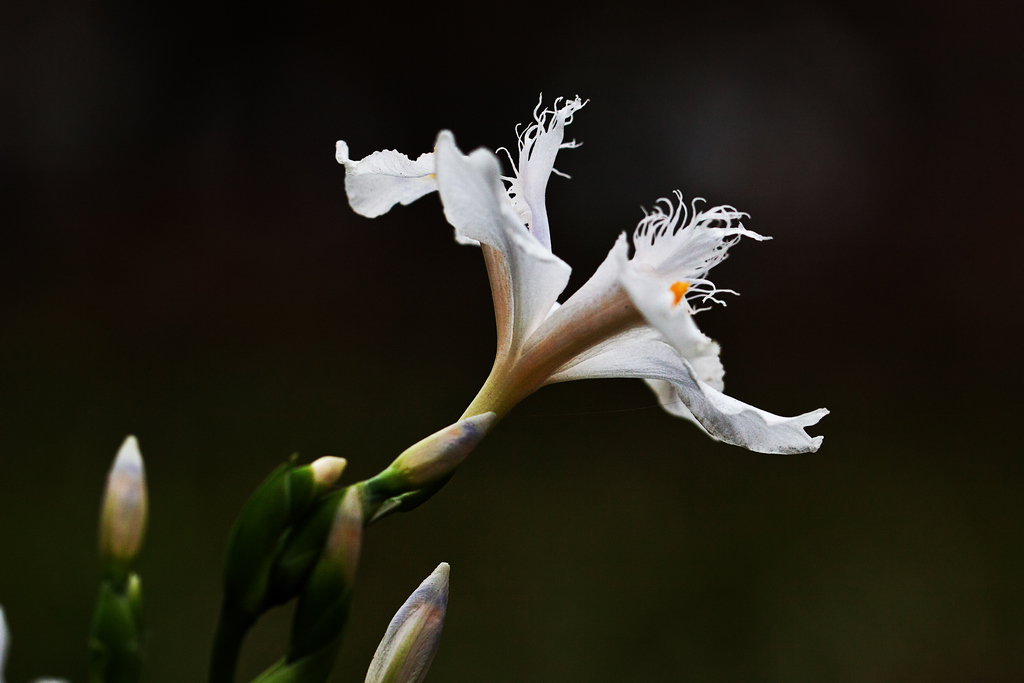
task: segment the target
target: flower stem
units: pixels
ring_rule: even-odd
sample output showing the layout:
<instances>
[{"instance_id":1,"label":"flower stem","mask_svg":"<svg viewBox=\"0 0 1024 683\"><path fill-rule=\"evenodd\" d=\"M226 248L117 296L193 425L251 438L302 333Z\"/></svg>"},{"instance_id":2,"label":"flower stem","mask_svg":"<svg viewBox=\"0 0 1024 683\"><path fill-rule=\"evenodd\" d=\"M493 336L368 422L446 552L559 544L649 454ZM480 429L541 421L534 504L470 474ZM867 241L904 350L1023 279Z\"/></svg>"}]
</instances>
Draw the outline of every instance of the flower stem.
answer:
<instances>
[{"instance_id":1,"label":"flower stem","mask_svg":"<svg viewBox=\"0 0 1024 683\"><path fill-rule=\"evenodd\" d=\"M216 629L209 674L209 683L234 683L237 664L243 641L253 622L251 618L232 609L225 602L222 606Z\"/></svg>"}]
</instances>

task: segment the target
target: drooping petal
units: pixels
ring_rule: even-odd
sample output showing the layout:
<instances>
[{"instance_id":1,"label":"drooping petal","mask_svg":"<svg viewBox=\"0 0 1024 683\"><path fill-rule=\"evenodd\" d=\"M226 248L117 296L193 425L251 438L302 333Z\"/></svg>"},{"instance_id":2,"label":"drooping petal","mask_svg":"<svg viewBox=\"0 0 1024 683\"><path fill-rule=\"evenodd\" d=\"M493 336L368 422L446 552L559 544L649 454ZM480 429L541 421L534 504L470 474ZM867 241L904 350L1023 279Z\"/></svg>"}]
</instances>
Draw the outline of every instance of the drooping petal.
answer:
<instances>
[{"instance_id":1,"label":"drooping petal","mask_svg":"<svg viewBox=\"0 0 1024 683\"><path fill-rule=\"evenodd\" d=\"M671 353L660 334L648 325L628 330L615 336L579 355L561 367L549 378L548 383L554 383L585 379L641 377L654 393L660 406L671 415L689 420L707 434L707 430L700 424L681 400L675 387L669 381L653 379L644 376L639 368L644 368L648 360L647 356Z\"/></svg>"},{"instance_id":2,"label":"drooping petal","mask_svg":"<svg viewBox=\"0 0 1024 683\"><path fill-rule=\"evenodd\" d=\"M652 390L661 408L670 414L690 421L706 434L710 435L684 404L674 386L669 382L662 380L643 379L645 383Z\"/></svg>"},{"instance_id":3,"label":"drooping petal","mask_svg":"<svg viewBox=\"0 0 1024 683\"><path fill-rule=\"evenodd\" d=\"M518 166L515 170L515 177L509 179L510 185L508 192L513 209L542 245L551 250L550 230L546 210L545 196L547 183L554 168L554 163L559 149L577 147L575 142L564 143L564 127L571 122L574 112L586 105L578 96L572 100L566 100L563 106L558 106L559 100L555 101L554 110L547 110L535 115L535 122L525 129L519 138Z\"/></svg>"},{"instance_id":4,"label":"drooping petal","mask_svg":"<svg viewBox=\"0 0 1024 683\"><path fill-rule=\"evenodd\" d=\"M397 202L406 205L437 189L433 153L423 153L414 161L407 156L394 150L377 151L358 161L350 160L348 146L343 140L336 143L336 159L346 167L345 187L351 207L356 213L371 218L379 216L390 210Z\"/></svg>"},{"instance_id":5,"label":"drooping petal","mask_svg":"<svg viewBox=\"0 0 1024 683\"><path fill-rule=\"evenodd\" d=\"M466 156L458 149L451 132L441 131L436 144L437 182L446 218L456 228L456 236L478 241L500 252L502 259L489 259L488 264L496 305L506 300L511 307L511 349L513 353L544 319L567 284L571 268L537 241L514 212L502 185L498 158L489 150L479 149ZM502 267L492 267L492 261ZM498 292L508 293L499 298ZM498 312L499 320L505 312Z\"/></svg>"},{"instance_id":6,"label":"drooping petal","mask_svg":"<svg viewBox=\"0 0 1024 683\"><path fill-rule=\"evenodd\" d=\"M557 374L551 381L563 381L571 379L628 377L662 381L671 384L688 413L669 411L683 417L691 416L715 439L762 453L791 454L816 451L820 446L823 436L811 437L803 430L819 421L829 411L821 409L794 417L782 417L759 409L727 396L699 379L690 363L683 359L666 343L643 337L640 331L626 333L608 342L589 356L565 371Z\"/></svg>"}]
</instances>

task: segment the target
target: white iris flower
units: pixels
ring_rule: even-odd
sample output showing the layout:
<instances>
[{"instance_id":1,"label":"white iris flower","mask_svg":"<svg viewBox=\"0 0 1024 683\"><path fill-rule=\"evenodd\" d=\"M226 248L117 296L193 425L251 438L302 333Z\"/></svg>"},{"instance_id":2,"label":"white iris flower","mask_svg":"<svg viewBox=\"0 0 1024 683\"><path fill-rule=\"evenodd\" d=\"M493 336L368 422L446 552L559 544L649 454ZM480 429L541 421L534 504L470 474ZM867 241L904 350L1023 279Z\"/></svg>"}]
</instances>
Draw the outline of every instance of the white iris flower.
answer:
<instances>
[{"instance_id":1,"label":"white iris flower","mask_svg":"<svg viewBox=\"0 0 1024 683\"><path fill-rule=\"evenodd\" d=\"M786 454L817 451L823 439L805 432L829 412L823 408L788 419L756 408L722 393L724 371L719 358L720 347L698 329L692 317L722 292L707 278L710 269L726 257L728 249L743 236L759 240L769 239L742 227L743 215L728 205L698 211L695 204L688 210L677 191L675 202L663 198L633 231L633 256L624 232L591 278L559 306L557 300L568 282L571 268L553 253L544 196L558 150L577 146L564 140L564 129L584 103L578 98L555 103L553 109L534 112L535 121L519 135L518 154L511 178L501 176L498 156L484 148L463 155L449 130L439 133L434 151L412 160L395 150L378 151L358 161L351 160L346 142L338 141L336 159L346 167L346 189L353 211L368 217L381 216L397 203L407 204L435 190L439 192L445 215L455 230L456 242L481 246L491 285L497 326L498 348L492 372L462 418L494 412L500 419L520 401L547 383L602 377L644 378L668 413L693 421L713 438L758 452Z\"/></svg>"}]
</instances>

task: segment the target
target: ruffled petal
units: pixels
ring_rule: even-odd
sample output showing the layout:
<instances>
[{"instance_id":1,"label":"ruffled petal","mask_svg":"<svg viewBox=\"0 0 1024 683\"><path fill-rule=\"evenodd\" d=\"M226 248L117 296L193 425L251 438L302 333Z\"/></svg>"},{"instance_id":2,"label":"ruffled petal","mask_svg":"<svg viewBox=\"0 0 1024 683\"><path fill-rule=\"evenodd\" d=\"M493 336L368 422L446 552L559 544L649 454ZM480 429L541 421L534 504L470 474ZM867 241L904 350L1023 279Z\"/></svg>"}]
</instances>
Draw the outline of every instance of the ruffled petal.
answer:
<instances>
[{"instance_id":1,"label":"ruffled petal","mask_svg":"<svg viewBox=\"0 0 1024 683\"><path fill-rule=\"evenodd\" d=\"M698 212L695 199L689 208L683 203L681 193L676 191L676 204L666 198L661 199L637 226L633 236L635 251L633 261L656 270L670 284L675 281L684 281L690 286L685 298L689 302L704 303L711 300L720 303L714 296L721 291L736 293L729 290L720 290L705 277L712 268L726 258L728 249L744 236L760 241L771 239L742 227L741 219L746 215L729 206L719 206Z\"/></svg>"},{"instance_id":2,"label":"ruffled petal","mask_svg":"<svg viewBox=\"0 0 1024 683\"><path fill-rule=\"evenodd\" d=\"M545 318L567 284L572 269L538 242L513 211L501 181L498 158L489 150L479 149L467 156L458 149L450 132L442 131L437 140L436 153L438 186L446 218L455 228L457 238L476 240L499 251L503 259L487 259L496 305L505 300L511 307L511 353L515 352ZM490 267L492 262L502 267Z\"/></svg>"},{"instance_id":3,"label":"ruffled petal","mask_svg":"<svg viewBox=\"0 0 1024 683\"><path fill-rule=\"evenodd\" d=\"M618 258L619 270L619 280L629 295L633 304L658 334L674 348L677 353L690 363L699 379L718 391L724 390L724 368L720 360L720 346L701 331L697 326L687 307L677 300L666 280L650 267L626 260L621 253ZM660 400L668 394L666 388L651 386ZM677 414L676 410L665 407L670 413ZM667 403L661 400L663 407Z\"/></svg>"},{"instance_id":4,"label":"ruffled petal","mask_svg":"<svg viewBox=\"0 0 1024 683\"><path fill-rule=\"evenodd\" d=\"M535 122L525 129L519 137L518 165L515 169L515 177L507 179L510 183L508 193L514 211L542 245L551 250L550 230L547 217L545 197L548 180L554 169L554 163L559 149L577 147L575 142L564 143L564 127L571 122L574 112L586 105L578 96L572 100L566 100L563 106L558 106L559 99L555 101L554 110L547 110L535 115Z\"/></svg>"},{"instance_id":5,"label":"ruffled petal","mask_svg":"<svg viewBox=\"0 0 1024 683\"><path fill-rule=\"evenodd\" d=\"M414 161L394 150L377 151L358 161L351 161L347 144L343 140L336 143L336 159L346 167L345 187L351 207L358 214L372 218L382 215L398 203L406 205L437 189L434 153L423 153Z\"/></svg>"},{"instance_id":6,"label":"ruffled petal","mask_svg":"<svg viewBox=\"0 0 1024 683\"><path fill-rule=\"evenodd\" d=\"M683 357L690 360L710 355L718 356L718 345L697 328L687 306L681 304L671 289L671 283L650 267L620 258L619 280L628 293L633 303L653 327L658 330Z\"/></svg>"}]
</instances>

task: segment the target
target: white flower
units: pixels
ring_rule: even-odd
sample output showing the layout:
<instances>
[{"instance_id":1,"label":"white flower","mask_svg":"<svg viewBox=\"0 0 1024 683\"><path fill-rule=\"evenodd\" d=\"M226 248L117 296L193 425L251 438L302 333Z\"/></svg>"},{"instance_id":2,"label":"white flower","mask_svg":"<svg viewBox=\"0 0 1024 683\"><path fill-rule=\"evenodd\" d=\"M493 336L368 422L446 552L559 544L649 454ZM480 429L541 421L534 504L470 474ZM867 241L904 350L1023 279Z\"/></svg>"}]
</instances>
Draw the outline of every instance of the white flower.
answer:
<instances>
[{"instance_id":1,"label":"white flower","mask_svg":"<svg viewBox=\"0 0 1024 683\"><path fill-rule=\"evenodd\" d=\"M380 216L399 202L407 204L437 188L447 220L454 226L457 242L481 245L492 289L499 343L492 372L463 418L492 411L502 418L514 405L546 383L601 377L628 377L646 379L667 412L693 421L713 438L764 453L798 453L818 450L823 437L810 437L804 430L828 413L824 408L791 418L777 416L722 394L724 370L719 359L719 346L698 329L692 317L721 292L707 277L711 268L725 258L729 247L744 236L757 240L768 239L743 227L741 213L727 206L698 211L695 203L689 211L676 192L676 202L663 198L633 232L634 255L629 257L629 243L623 233L593 276L561 305L556 302L569 280L570 267L552 252L545 202L546 187L558 150L576 145L564 142L564 129L584 103L578 97L535 114L535 121L519 135L518 164L513 163L514 176L502 178L497 155L483 148L464 156L449 131L439 133L434 152L422 155L415 161L395 151L376 152L360 161L351 161L346 143L337 142L337 159L346 166L346 188L353 210L368 217Z\"/></svg>"}]
</instances>

